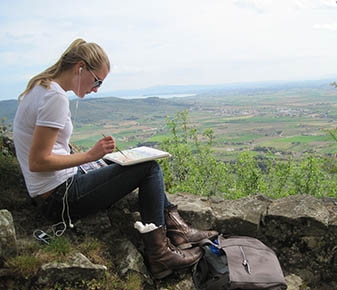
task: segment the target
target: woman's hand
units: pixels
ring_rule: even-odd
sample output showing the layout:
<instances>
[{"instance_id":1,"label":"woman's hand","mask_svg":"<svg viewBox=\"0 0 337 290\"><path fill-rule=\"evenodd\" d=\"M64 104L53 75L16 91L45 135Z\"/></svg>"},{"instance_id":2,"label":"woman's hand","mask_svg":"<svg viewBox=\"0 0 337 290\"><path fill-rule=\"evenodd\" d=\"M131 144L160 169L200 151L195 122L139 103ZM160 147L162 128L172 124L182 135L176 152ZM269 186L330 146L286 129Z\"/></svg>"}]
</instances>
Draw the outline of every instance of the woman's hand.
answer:
<instances>
[{"instance_id":1,"label":"woman's hand","mask_svg":"<svg viewBox=\"0 0 337 290\"><path fill-rule=\"evenodd\" d=\"M94 146L94 147L90 149L87 153L89 155L89 159L93 161L101 158L105 155L114 151L116 147L115 143L115 139L111 136L105 136L97 142Z\"/></svg>"}]
</instances>

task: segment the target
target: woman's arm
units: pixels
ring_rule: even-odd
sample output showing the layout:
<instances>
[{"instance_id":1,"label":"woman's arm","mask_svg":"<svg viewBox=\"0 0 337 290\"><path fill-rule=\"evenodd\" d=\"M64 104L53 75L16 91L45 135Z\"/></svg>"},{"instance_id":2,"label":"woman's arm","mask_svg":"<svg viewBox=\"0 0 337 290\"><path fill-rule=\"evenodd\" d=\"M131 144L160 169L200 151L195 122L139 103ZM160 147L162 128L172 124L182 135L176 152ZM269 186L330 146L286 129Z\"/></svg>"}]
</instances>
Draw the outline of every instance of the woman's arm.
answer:
<instances>
[{"instance_id":1,"label":"woman's arm","mask_svg":"<svg viewBox=\"0 0 337 290\"><path fill-rule=\"evenodd\" d=\"M56 141L57 134L59 129L50 127L36 126L34 131L32 144L29 156L29 166L31 171L36 172L60 170L80 165L84 163L96 160L104 156L105 154L113 152L115 148L115 142L113 136L107 136L99 140L89 151L66 155L58 155L52 153L52 148Z\"/></svg>"}]
</instances>

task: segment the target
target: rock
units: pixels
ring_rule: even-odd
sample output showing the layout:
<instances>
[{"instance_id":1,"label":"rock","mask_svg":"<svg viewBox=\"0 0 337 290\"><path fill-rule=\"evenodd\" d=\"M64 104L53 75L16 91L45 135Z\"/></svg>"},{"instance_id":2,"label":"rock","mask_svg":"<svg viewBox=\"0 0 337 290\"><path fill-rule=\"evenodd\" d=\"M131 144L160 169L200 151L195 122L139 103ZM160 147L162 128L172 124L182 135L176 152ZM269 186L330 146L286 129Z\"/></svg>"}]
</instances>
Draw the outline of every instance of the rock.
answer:
<instances>
[{"instance_id":1,"label":"rock","mask_svg":"<svg viewBox=\"0 0 337 290\"><path fill-rule=\"evenodd\" d=\"M15 256L17 252L16 239L15 227L14 226L12 214L7 210L3 209L4 210L0 210L0 265L2 264L1 261L12 256Z\"/></svg>"},{"instance_id":2,"label":"rock","mask_svg":"<svg viewBox=\"0 0 337 290\"><path fill-rule=\"evenodd\" d=\"M261 196L251 196L237 200L227 200L219 198L208 198L182 193L168 196L170 201L178 206L178 210L187 223L196 228L205 229L214 229L222 233L236 235L244 235L256 237L269 246L276 252L289 284L288 290L308 290L337 289L328 285L337 285L337 251L336 242L337 238L336 221L337 204L335 199L319 199L305 195L296 195L274 200ZM105 212L84 218L75 223L75 228L67 230L67 234L75 241L88 235L98 239L109 249L113 270L122 278L132 272L139 276L145 289L193 289L190 269L183 272L176 272L172 275L160 281L153 281L144 263L142 253L143 245L139 232L133 228L134 221L140 220L137 202L137 192L133 192ZM101 277L105 271L103 266L92 264L83 257L78 257L64 264L50 263L41 267L38 278L39 283L55 282L56 281L82 279L88 280L92 277ZM3 224L10 225L10 219L6 210L6 218ZM2 277L11 276L3 268ZM15 233L13 224L8 232ZM26 220L20 217L19 221ZM15 234L11 238L15 240Z\"/></svg>"},{"instance_id":3,"label":"rock","mask_svg":"<svg viewBox=\"0 0 337 290\"><path fill-rule=\"evenodd\" d=\"M302 278L296 275L292 274L291 274L287 276L286 275L285 279L287 283L287 290L302 290L303 288L303 282Z\"/></svg>"},{"instance_id":4,"label":"rock","mask_svg":"<svg viewBox=\"0 0 337 290\"><path fill-rule=\"evenodd\" d=\"M251 196L236 200L225 200L220 203L212 204L212 208L213 208L216 215L217 225L217 230L223 233L228 233L234 235L246 235L255 237L259 235L261 221L267 213L267 209L271 202L269 199L263 198L260 196Z\"/></svg>"},{"instance_id":5,"label":"rock","mask_svg":"<svg viewBox=\"0 0 337 290\"><path fill-rule=\"evenodd\" d=\"M283 222L291 224L296 228L298 235L303 235L307 236L310 235L319 236L325 233L329 224L329 212L324 205L322 201L310 195L293 195L275 201L269 206L268 213L269 218L272 219L272 217L282 217Z\"/></svg>"},{"instance_id":6,"label":"rock","mask_svg":"<svg viewBox=\"0 0 337 290\"><path fill-rule=\"evenodd\" d=\"M178 206L179 213L185 220L189 221L190 225L196 228L202 229L206 229L215 228L215 223L216 219L215 218L216 214L210 206L211 203L208 200L195 195L186 194L180 193L168 195L170 202Z\"/></svg>"},{"instance_id":7,"label":"rock","mask_svg":"<svg viewBox=\"0 0 337 290\"><path fill-rule=\"evenodd\" d=\"M38 276L37 284L42 285L53 285L58 282L65 282L72 283L85 280L98 279L103 279L107 267L103 265L99 265L91 263L82 253L77 253L73 255L68 257L68 261L63 263L55 262L50 263L42 265L40 270Z\"/></svg>"}]
</instances>

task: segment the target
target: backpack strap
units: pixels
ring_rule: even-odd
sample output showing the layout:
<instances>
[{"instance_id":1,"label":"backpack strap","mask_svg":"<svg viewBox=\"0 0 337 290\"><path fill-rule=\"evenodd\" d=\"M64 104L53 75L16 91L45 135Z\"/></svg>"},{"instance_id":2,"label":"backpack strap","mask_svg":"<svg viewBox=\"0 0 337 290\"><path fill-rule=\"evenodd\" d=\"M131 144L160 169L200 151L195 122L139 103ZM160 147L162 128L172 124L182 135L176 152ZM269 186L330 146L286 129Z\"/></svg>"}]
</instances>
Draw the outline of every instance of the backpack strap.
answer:
<instances>
[{"instance_id":1,"label":"backpack strap","mask_svg":"<svg viewBox=\"0 0 337 290\"><path fill-rule=\"evenodd\" d=\"M201 247L205 246L206 245L213 245L213 246L218 248L221 249L221 247L217 244L216 244L211 240L207 238L205 238L198 242L198 246ZM226 234L220 233L222 234L219 234L216 238L217 240L222 239L226 239L230 237L232 235Z\"/></svg>"},{"instance_id":2,"label":"backpack strap","mask_svg":"<svg viewBox=\"0 0 337 290\"><path fill-rule=\"evenodd\" d=\"M217 247L219 246L210 240L211 239L206 238L204 239L203 239L198 242L198 246L201 247L205 246L206 245L212 245L216 247Z\"/></svg>"},{"instance_id":3,"label":"backpack strap","mask_svg":"<svg viewBox=\"0 0 337 290\"><path fill-rule=\"evenodd\" d=\"M203 290L207 289L204 284L207 280L207 279L209 268L206 260L202 257L194 266L192 270L192 278L195 286L197 290Z\"/></svg>"},{"instance_id":4,"label":"backpack strap","mask_svg":"<svg viewBox=\"0 0 337 290\"><path fill-rule=\"evenodd\" d=\"M192 278L194 285L197 290L215 290L213 289L222 290L228 290L230 286L229 279L229 275L224 275L220 274L214 275L214 272L211 277L210 275L209 277L209 269L210 271L207 261L203 258L201 258L197 264L195 264L192 270Z\"/></svg>"},{"instance_id":5,"label":"backpack strap","mask_svg":"<svg viewBox=\"0 0 337 290\"><path fill-rule=\"evenodd\" d=\"M212 266L207 263L209 263L206 257L204 255L194 266L192 270L192 278L195 286L197 290L215 290L213 289L221 290L225 290L229 289L229 277L228 273L226 274L221 274L215 271ZM209 246L213 246L220 250L221 250L221 247L208 238L205 238L198 242L198 246L205 250L205 247ZM216 239L223 238L221 233Z\"/></svg>"}]
</instances>

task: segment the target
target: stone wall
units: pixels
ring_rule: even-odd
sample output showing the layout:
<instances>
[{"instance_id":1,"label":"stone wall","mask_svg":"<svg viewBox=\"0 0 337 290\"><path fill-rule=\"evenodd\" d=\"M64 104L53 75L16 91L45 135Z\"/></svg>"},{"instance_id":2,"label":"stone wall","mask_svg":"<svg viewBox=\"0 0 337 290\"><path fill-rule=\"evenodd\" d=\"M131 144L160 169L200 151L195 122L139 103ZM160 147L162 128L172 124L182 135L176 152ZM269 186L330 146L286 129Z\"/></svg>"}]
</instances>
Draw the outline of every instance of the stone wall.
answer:
<instances>
[{"instance_id":1,"label":"stone wall","mask_svg":"<svg viewBox=\"0 0 337 290\"><path fill-rule=\"evenodd\" d=\"M306 281L310 286L337 280L337 204L336 199L317 199L309 195L295 195L277 200L271 200L261 196L253 196L237 200L203 200L192 196L177 195L174 199L180 206L181 213L186 219L191 221L195 226L199 225L205 228L209 227L216 228L219 232L235 235L246 235L258 238L275 250L286 274L296 274ZM187 203L182 201L188 199Z\"/></svg>"},{"instance_id":2,"label":"stone wall","mask_svg":"<svg viewBox=\"0 0 337 290\"><path fill-rule=\"evenodd\" d=\"M186 194L169 195L170 201L178 205L178 209L182 217L194 227L202 229L215 229L221 233L233 235L244 235L256 237L275 250L278 256L288 282L288 290L311 289L337 289L337 204L336 199L317 199L309 195L296 195L276 200L272 200L262 196L252 196L236 200L225 200L221 198L203 198L198 196ZM139 234L133 227L134 222L139 220L136 192L131 194L111 208L107 213L102 213L93 217L89 217L76 222L71 234L78 236L85 235L93 235L107 244L112 250L114 257L114 265L121 277L131 271L139 273L143 278L144 289L165 289L171 287L175 289L193 289L190 272L186 272L181 275L175 275L162 281L152 281L142 260L142 244ZM40 287L51 282L53 278L84 279L91 277L100 277L106 268L102 265L93 265L78 253L75 258L71 257L68 264L60 265L56 263L44 265L38 275L34 280ZM0 225L2 234L0 238L0 260L4 261L8 256L15 255L15 243L17 243L13 227L22 229L18 215L14 220L14 226L8 211L0 211ZM0 263L0 280L8 278L11 274L4 271L5 263ZM32 229L37 225L25 226L28 231ZM34 220L34 208L29 216ZM27 216L21 220L27 222ZM26 236L32 235L29 231ZM2 230L8 226L8 230Z\"/></svg>"}]
</instances>

